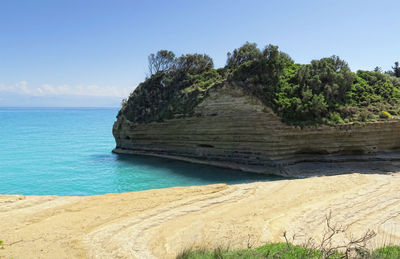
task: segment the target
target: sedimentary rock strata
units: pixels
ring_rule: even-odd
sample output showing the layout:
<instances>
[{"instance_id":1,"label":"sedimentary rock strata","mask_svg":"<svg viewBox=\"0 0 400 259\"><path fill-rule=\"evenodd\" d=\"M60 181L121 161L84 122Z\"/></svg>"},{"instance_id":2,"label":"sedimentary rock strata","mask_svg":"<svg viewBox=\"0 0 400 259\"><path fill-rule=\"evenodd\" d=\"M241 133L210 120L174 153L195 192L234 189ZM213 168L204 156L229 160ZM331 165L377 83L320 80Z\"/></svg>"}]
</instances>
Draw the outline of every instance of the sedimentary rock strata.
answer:
<instances>
[{"instance_id":1,"label":"sedimentary rock strata","mask_svg":"<svg viewBox=\"0 0 400 259\"><path fill-rule=\"evenodd\" d=\"M133 123L122 115L118 116L112 131L116 141L116 148L113 152L122 153L152 155L239 169L262 173L270 173L284 175L299 175L306 172L319 173L326 169L330 162L354 163L367 160L376 162L397 160L400 155L394 151L400 149L400 120L390 120L364 123L360 124L345 124L334 126L308 126L303 128L287 125L257 98L247 93L245 89L238 86L226 84L220 87L211 88L207 96L195 109L195 116L148 123ZM348 168L363 166L361 165L347 164ZM393 167L397 165L387 163L383 166ZM324 163L315 167L316 163Z\"/></svg>"}]
</instances>

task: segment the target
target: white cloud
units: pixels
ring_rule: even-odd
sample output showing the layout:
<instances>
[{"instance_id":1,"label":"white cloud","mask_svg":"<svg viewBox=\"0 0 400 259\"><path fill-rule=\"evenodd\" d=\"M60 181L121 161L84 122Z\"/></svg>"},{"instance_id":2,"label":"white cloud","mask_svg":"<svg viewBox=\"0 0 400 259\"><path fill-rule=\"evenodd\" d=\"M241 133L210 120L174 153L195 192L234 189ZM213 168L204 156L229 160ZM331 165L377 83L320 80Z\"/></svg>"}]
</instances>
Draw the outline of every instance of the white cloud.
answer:
<instances>
[{"instance_id":1,"label":"white cloud","mask_svg":"<svg viewBox=\"0 0 400 259\"><path fill-rule=\"evenodd\" d=\"M21 81L13 85L0 84L0 91L5 91L15 93L28 95L33 96L39 96L54 95L58 96L65 95L88 96L115 97L126 98L133 89L125 87L125 88L113 86L103 87L96 85L77 85L73 86L69 85L57 85L45 84L39 87L30 86L27 81Z\"/></svg>"}]
</instances>

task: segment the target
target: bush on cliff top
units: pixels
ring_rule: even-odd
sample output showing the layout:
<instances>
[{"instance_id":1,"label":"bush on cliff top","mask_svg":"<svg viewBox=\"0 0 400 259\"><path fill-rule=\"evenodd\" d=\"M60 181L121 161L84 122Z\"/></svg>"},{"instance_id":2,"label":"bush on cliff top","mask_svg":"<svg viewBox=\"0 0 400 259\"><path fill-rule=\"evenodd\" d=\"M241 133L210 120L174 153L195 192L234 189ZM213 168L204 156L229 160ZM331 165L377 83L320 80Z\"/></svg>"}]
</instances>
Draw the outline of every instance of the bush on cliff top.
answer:
<instances>
[{"instance_id":1,"label":"bush on cliff top","mask_svg":"<svg viewBox=\"0 0 400 259\"><path fill-rule=\"evenodd\" d=\"M127 101L123 102L123 106L120 112L130 120L136 122L148 122L194 115L194 107L205 97L209 88L223 83L240 82L255 96L272 109L288 124L302 125L317 124L334 124L361 121L372 121L378 119L384 119L400 115L400 82L398 66L393 67L394 72L366 71L359 70L355 73L351 71L347 63L336 56L314 60L309 64L297 64L286 54L278 50L278 46L268 45L262 51L253 43L247 43L228 54L227 62L224 68L214 69L212 58L204 54L187 54L177 58L171 51L163 50L149 56L149 77L135 89ZM382 116L386 111L390 116Z\"/></svg>"},{"instance_id":2,"label":"bush on cliff top","mask_svg":"<svg viewBox=\"0 0 400 259\"><path fill-rule=\"evenodd\" d=\"M169 62L167 66L159 65L159 63L167 63L163 61L157 61L157 56L163 56L158 54L148 60L150 60L149 68L151 75L132 92L128 100L124 102L121 112L130 120L136 122L143 122L160 121L173 118L193 115L194 107L201 101L205 94L207 89L218 83L223 81L223 77L214 69L212 60L208 55L192 54L184 55Z\"/></svg>"}]
</instances>

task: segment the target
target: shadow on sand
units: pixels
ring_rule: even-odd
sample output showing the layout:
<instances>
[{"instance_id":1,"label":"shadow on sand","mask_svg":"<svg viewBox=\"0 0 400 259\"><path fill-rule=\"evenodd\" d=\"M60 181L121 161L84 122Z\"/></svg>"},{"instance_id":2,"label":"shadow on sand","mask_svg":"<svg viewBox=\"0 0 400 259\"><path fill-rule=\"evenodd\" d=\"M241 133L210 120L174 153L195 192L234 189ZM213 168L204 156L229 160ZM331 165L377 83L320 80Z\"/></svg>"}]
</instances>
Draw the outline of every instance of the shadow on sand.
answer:
<instances>
[{"instance_id":1,"label":"shadow on sand","mask_svg":"<svg viewBox=\"0 0 400 259\"><path fill-rule=\"evenodd\" d=\"M260 174L245 172L238 170L228 169L205 165L186 162L163 158L139 155L128 155L120 154L116 155L116 159L125 163L147 165L152 167L171 171L176 174L179 174L186 177L200 178L208 182L239 183L243 182L266 181L300 178L328 175L334 175L354 173L369 174L388 174L400 171L400 153L396 152L390 153L382 153L374 155L351 155L329 156L317 156L313 158L309 157L303 161L297 161L281 166L281 173L287 176L278 176L271 174Z\"/></svg>"},{"instance_id":2,"label":"shadow on sand","mask_svg":"<svg viewBox=\"0 0 400 259\"><path fill-rule=\"evenodd\" d=\"M202 181L212 183L223 183L230 184L245 183L259 181L268 181L288 179L280 176L244 172L239 170L228 169L205 165L201 164L197 164L164 158L154 157L150 156L118 154L113 154L113 156L117 161L126 165L145 167L151 169L168 171L171 173L188 178L200 179Z\"/></svg>"}]
</instances>

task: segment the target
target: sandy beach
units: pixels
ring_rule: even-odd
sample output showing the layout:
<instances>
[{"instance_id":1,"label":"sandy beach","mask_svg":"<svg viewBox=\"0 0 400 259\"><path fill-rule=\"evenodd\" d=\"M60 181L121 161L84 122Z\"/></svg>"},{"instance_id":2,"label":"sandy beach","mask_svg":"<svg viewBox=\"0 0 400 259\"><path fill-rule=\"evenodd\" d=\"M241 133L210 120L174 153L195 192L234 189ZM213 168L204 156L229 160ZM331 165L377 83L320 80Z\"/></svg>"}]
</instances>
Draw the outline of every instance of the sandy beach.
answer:
<instances>
[{"instance_id":1,"label":"sandy beach","mask_svg":"<svg viewBox=\"0 0 400 259\"><path fill-rule=\"evenodd\" d=\"M0 240L4 241L4 249L0 249L0 258L173 258L186 248L229 246L231 248L243 248L259 246L267 242L277 242L284 241L282 234L286 230L289 236L296 234L294 243L301 243L310 237L318 240L324 232L326 217L331 211L333 223L348 226L347 235L340 236L335 242L344 242L348 239L363 234L368 228L377 232L377 236L370 242L370 246L376 247L384 244L400 242L400 172L389 175L367 175L355 174L269 182L261 182L228 186L223 184L205 186L181 187L127 193L77 197L0 195Z\"/></svg>"}]
</instances>

